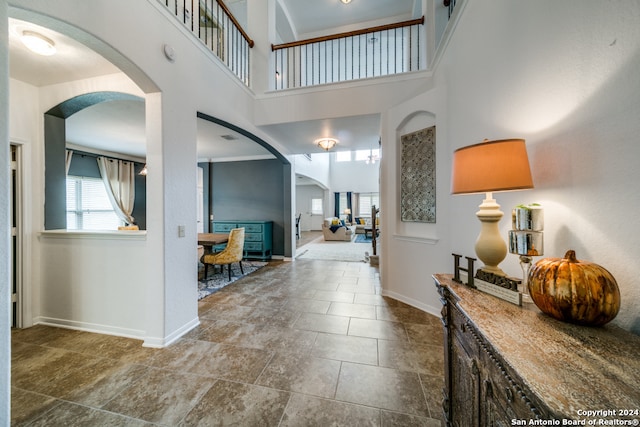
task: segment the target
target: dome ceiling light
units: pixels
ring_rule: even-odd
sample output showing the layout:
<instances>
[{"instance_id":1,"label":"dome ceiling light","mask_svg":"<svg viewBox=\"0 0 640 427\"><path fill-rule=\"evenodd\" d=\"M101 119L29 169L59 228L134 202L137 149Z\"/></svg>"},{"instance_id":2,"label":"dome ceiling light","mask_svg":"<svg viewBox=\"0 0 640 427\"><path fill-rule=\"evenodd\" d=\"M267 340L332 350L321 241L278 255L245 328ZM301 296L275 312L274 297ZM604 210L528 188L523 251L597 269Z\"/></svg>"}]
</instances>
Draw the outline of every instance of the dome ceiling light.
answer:
<instances>
[{"instance_id":1,"label":"dome ceiling light","mask_svg":"<svg viewBox=\"0 0 640 427\"><path fill-rule=\"evenodd\" d=\"M25 30L22 34L21 41L28 49L37 54L45 56L50 56L56 53L55 43L50 39L36 32Z\"/></svg>"},{"instance_id":2,"label":"dome ceiling light","mask_svg":"<svg viewBox=\"0 0 640 427\"><path fill-rule=\"evenodd\" d=\"M320 138L313 142L317 145L324 150L327 151L331 150L338 142L338 140L334 138Z\"/></svg>"}]
</instances>

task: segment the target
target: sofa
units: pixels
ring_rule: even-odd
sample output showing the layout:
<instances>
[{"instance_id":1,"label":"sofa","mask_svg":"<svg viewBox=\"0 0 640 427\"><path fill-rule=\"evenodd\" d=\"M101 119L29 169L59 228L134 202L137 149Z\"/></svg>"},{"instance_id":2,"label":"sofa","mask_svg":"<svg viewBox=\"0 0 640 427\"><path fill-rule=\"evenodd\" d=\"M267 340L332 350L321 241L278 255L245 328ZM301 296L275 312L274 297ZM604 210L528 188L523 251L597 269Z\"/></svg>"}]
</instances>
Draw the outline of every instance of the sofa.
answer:
<instances>
[{"instance_id":1,"label":"sofa","mask_svg":"<svg viewBox=\"0 0 640 427\"><path fill-rule=\"evenodd\" d=\"M342 222L337 218L331 217L333 218L325 218L322 225L322 229L325 241L351 241L354 234L353 230Z\"/></svg>"},{"instance_id":2,"label":"sofa","mask_svg":"<svg viewBox=\"0 0 640 427\"><path fill-rule=\"evenodd\" d=\"M371 227L371 218L354 218L354 226L353 226L355 234L365 234L365 232L364 228L368 226L369 227ZM379 223L378 218L376 218L376 222L379 228Z\"/></svg>"}]
</instances>

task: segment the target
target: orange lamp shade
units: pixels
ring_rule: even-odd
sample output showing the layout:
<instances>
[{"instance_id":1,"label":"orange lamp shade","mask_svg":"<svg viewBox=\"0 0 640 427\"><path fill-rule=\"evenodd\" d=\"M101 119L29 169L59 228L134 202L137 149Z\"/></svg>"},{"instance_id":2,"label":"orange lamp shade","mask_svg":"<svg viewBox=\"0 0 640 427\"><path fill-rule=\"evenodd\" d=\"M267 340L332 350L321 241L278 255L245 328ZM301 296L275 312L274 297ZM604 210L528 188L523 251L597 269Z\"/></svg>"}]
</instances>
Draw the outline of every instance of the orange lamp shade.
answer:
<instances>
[{"instance_id":1,"label":"orange lamp shade","mask_svg":"<svg viewBox=\"0 0 640 427\"><path fill-rule=\"evenodd\" d=\"M527 189L534 188L524 139L506 139L502 140L488 141L458 149L454 153L452 171L452 181L451 190L452 194L478 193Z\"/></svg>"}]
</instances>

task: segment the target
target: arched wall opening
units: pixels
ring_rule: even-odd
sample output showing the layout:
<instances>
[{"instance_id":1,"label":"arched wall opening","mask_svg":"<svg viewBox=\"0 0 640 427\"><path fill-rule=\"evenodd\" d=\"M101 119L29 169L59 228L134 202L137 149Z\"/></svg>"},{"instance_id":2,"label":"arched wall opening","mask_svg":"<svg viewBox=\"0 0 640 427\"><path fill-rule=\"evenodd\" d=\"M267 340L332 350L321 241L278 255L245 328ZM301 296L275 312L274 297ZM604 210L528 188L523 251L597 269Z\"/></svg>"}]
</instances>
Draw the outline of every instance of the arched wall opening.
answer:
<instances>
[{"instance_id":1,"label":"arched wall opening","mask_svg":"<svg viewBox=\"0 0 640 427\"><path fill-rule=\"evenodd\" d=\"M288 159L259 136L228 122L198 111L197 118L217 124L240 134L263 147L276 158L241 161L199 163L199 165L204 171L204 218L208 218L207 225L210 231L214 221L244 220L273 221L273 252L275 256L291 257L293 253L292 240L293 215L292 206L292 166Z\"/></svg>"},{"instance_id":2,"label":"arched wall opening","mask_svg":"<svg viewBox=\"0 0 640 427\"><path fill-rule=\"evenodd\" d=\"M131 100L144 102L144 99L134 95L117 92L94 92L77 96L62 102L44 113L45 185L44 226L45 230L67 229L66 185L67 169L65 162L65 154L67 142L66 133L66 120L74 114L84 109L100 103L121 100ZM146 228L146 177L138 175L144 164L136 163L135 168L135 180L136 200L132 214L141 230Z\"/></svg>"}]
</instances>

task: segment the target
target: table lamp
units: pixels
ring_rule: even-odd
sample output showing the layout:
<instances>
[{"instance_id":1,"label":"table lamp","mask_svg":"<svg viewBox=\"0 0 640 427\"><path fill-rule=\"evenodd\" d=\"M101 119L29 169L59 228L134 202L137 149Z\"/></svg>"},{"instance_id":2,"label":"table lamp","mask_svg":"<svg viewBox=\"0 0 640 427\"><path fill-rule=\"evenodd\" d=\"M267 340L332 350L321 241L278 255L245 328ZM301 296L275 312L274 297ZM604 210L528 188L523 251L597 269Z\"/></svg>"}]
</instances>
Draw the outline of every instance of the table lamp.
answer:
<instances>
[{"instance_id":1,"label":"table lamp","mask_svg":"<svg viewBox=\"0 0 640 427\"><path fill-rule=\"evenodd\" d=\"M485 264L480 270L500 276L507 276L498 266L507 255L507 244L500 234L498 224L503 215L499 205L493 197L493 192L520 190L534 188L524 139L507 139L502 140L487 141L458 149L454 152L452 170L452 181L451 190L452 194L462 194L487 193L476 214L481 223L481 230L475 245L476 256Z\"/></svg>"},{"instance_id":2,"label":"table lamp","mask_svg":"<svg viewBox=\"0 0 640 427\"><path fill-rule=\"evenodd\" d=\"M351 209L347 208L344 211L344 213L346 217L346 222L350 224L351 222Z\"/></svg>"}]
</instances>

